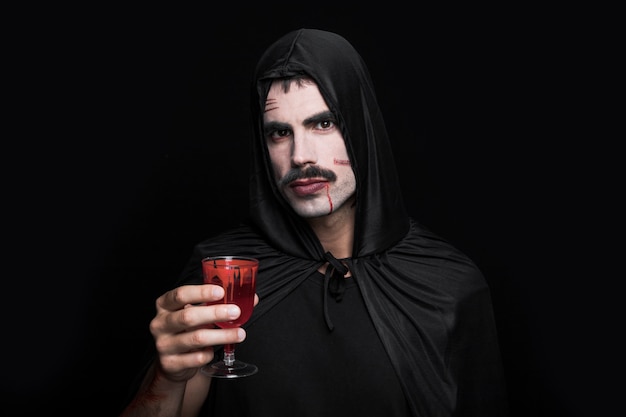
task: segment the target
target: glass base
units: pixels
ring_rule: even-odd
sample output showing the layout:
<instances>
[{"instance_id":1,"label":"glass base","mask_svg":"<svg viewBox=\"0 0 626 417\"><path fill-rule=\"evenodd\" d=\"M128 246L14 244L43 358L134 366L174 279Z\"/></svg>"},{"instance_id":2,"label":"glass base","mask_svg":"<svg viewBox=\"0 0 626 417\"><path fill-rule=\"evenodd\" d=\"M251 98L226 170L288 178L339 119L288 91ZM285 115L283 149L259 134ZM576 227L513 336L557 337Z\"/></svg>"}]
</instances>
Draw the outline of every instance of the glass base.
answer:
<instances>
[{"instance_id":1,"label":"glass base","mask_svg":"<svg viewBox=\"0 0 626 417\"><path fill-rule=\"evenodd\" d=\"M232 365L227 365L222 361L207 365L201 368L201 373L214 378L238 378L252 375L258 372L258 368L254 365L237 360L236 359Z\"/></svg>"}]
</instances>

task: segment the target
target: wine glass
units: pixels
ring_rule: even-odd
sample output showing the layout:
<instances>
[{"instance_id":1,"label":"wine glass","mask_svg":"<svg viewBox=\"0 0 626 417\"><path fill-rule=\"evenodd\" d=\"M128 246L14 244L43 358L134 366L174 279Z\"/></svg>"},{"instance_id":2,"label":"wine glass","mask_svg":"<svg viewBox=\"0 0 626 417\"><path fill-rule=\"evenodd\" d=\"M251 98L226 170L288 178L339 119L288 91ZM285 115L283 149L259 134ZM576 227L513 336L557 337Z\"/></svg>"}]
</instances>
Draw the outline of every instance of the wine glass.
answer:
<instances>
[{"instance_id":1,"label":"wine glass","mask_svg":"<svg viewBox=\"0 0 626 417\"><path fill-rule=\"evenodd\" d=\"M230 256L220 256L216 257L209 257L202 259L202 267L205 284L213 284L223 286L225 293L223 299L206 305L223 304L237 304L242 312L236 320L216 323L219 328L232 328L241 326L250 318L254 304L258 260L250 257ZM200 369L203 374L216 378L237 378L255 374L258 369L255 365L246 363L235 359L235 344L225 344L224 348L223 359L217 362L208 364Z\"/></svg>"}]
</instances>

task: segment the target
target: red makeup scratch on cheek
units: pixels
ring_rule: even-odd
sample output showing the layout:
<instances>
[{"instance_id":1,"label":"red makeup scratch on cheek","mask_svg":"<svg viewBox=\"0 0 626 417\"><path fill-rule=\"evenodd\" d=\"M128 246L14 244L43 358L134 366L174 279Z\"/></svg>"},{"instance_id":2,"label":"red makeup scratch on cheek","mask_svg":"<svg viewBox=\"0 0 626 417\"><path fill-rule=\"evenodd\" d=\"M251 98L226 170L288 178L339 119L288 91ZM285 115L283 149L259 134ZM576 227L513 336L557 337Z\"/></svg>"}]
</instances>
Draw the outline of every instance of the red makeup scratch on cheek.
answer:
<instances>
[{"instance_id":1,"label":"red makeup scratch on cheek","mask_svg":"<svg viewBox=\"0 0 626 417\"><path fill-rule=\"evenodd\" d=\"M333 204L329 191L329 186L327 182L326 186L327 196L329 203L330 211L329 209L329 213L330 215L333 211Z\"/></svg>"},{"instance_id":2,"label":"red makeup scratch on cheek","mask_svg":"<svg viewBox=\"0 0 626 417\"><path fill-rule=\"evenodd\" d=\"M334 158L334 164L339 165L350 165L350 161L348 160Z\"/></svg>"}]
</instances>

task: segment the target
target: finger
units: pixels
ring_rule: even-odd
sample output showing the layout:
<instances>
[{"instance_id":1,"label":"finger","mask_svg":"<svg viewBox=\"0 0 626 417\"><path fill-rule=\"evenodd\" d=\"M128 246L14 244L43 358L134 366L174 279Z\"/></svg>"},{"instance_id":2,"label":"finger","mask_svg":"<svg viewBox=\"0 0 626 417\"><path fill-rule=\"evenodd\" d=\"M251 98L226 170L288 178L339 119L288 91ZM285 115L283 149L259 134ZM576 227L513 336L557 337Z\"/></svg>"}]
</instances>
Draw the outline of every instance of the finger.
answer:
<instances>
[{"instance_id":1,"label":"finger","mask_svg":"<svg viewBox=\"0 0 626 417\"><path fill-rule=\"evenodd\" d=\"M181 375L191 370L195 371L200 367L211 361L214 357L214 352L213 345L223 345L231 343L239 343L245 340L246 334L242 328L233 328L231 329L215 329L211 330L199 329L193 332L185 333L158 341L156 345L163 370L175 378L176 373ZM188 377L181 376L181 380L186 380Z\"/></svg>"},{"instance_id":2,"label":"finger","mask_svg":"<svg viewBox=\"0 0 626 417\"><path fill-rule=\"evenodd\" d=\"M245 340L246 334L245 330L241 328L221 329L211 329L199 328L192 331L177 334L166 337L161 337L156 340L156 348L160 355L180 355L202 350L206 351L208 347L232 343L239 343Z\"/></svg>"},{"instance_id":3,"label":"finger","mask_svg":"<svg viewBox=\"0 0 626 417\"><path fill-rule=\"evenodd\" d=\"M181 286L169 291L157 298L156 303L157 311L164 310L174 311L182 308L186 305L204 303L218 300L223 298L224 294L224 290L221 286L210 284L205 284L201 285L187 285Z\"/></svg>"},{"instance_id":4,"label":"finger","mask_svg":"<svg viewBox=\"0 0 626 417\"><path fill-rule=\"evenodd\" d=\"M150 323L150 331L155 337L164 334L174 334L195 329L199 327L206 327L217 322L221 322L233 320L239 317L241 313L240 308L236 305L232 304L198 305L193 305L187 304L185 308L172 312L168 311L164 311L156 315Z\"/></svg>"},{"instance_id":5,"label":"finger","mask_svg":"<svg viewBox=\"0 0 626 417\"><path fill-rule=\"evenodd\" d=\"M229 329L198 329L183 335L191 349L200 349L212 346L236 343L240 343L244 341L246 337L246 331L242 328L233 328Z\"/></svg>"},{"instance_id":6,"label":"finger","mask_svg":"<svg viewBox=\"0 0 626 417\"><path fill-rule=\"evenodd\" d=\"M189 378L188 374L191 371L195 372L197 369L213 360L214 356L214 351L212 347L207 347L207 348L181 354L172 354L162 353L159 357L161 367L164 372L168 374L168 378L173 379L188 380Z\"/></svg>"}]
</instances>

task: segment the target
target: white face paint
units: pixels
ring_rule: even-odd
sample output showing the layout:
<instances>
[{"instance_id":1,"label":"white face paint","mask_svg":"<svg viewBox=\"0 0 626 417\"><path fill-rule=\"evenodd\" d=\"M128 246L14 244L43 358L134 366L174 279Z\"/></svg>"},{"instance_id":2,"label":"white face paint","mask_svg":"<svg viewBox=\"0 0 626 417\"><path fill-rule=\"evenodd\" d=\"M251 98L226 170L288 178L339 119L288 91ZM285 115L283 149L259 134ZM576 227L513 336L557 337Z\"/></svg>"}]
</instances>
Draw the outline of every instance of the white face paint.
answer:
<instances>
[{"instance_id":1,"label":"white face paint","mask_svg":"<svg viewBox=\"0 0 626 417\"><path fill-rule=\"evenodd\" d=\"M292 82L289 92L285 92L279 82L274 82L268 92L264 116L264 132L275 178L282 194L299 215L306 218L325 216L347 207L346 202L354 196L356 188L356 179L350 163L343 137L333 115L330 111L316 85L308 82L300 86ZM312 173L307 176L302 173Z\"/></svg>"}]
</instances>

